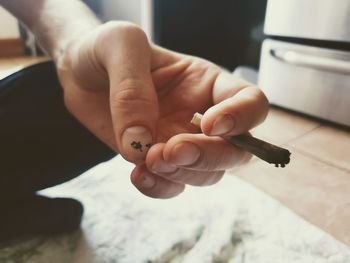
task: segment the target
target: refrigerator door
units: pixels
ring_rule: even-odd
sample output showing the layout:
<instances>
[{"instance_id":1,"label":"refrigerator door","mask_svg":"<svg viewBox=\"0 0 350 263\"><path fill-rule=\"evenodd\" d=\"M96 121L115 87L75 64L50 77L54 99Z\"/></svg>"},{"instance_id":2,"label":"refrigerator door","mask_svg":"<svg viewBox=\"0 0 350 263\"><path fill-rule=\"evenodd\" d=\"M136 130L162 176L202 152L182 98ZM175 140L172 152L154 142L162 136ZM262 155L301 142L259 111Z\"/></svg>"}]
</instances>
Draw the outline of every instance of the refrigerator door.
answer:
<instances>
[{"instance_id":1,"label":"refrigerator door","mask_svg":"<svg viewBox=\"0 0 350 263\"><path fill-rule=\"evenodd\" d=\"M350 42L350 0L268 0L264 31L267 35L291 37L310 39L346 42Z\"/></svg>"},{"instance_id":2,"label":"refrigerator door","mask_svg":"<svg viewBox=\"0 0 350 263\"><path fill-rule=\"evenodd\" d=\"M350 52L347 52L295 44L273 40L265 40L263 44L258 85L264 90L271 103L277 105L335 122L345 125L350 126Z\"/></svg>"}]
</instances>

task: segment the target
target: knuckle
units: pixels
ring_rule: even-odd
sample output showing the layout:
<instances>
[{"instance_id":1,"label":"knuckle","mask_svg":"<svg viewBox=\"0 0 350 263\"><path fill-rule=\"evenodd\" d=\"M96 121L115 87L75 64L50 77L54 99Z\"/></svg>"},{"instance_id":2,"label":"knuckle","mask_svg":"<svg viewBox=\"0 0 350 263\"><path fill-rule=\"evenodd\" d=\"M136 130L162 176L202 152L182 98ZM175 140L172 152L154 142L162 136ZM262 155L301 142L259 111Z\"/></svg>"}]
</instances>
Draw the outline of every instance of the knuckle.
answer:
<instances>
[{"instance_id":1,"label":"knuckle","mask_svg":"<svg viewBox=\"0 0 350 263\"><path fill-rule=\"evenodd\" d=\"M256 93L257 99L263 103L263 104L268 105L269 103L269 102L266 96L262 90L257 87L254 87L257 89Z\"/></svg>"},{"instance_id":2,"label":"knuckle","mask_svg":"<svg viewBox=\"0 0 350 263\"><path fill-rule=\"evenodd\" d=\"M252 98L252 103L258 106L259 110L259 114L257 114L258 120L257 119L257 124L260 123L265 120L266 117L268 113L269 106L269 102L266 96L263 91L259 88L255 86L251 87L253 94Z\"/></svg>"},{"instance_id":3,"label":"knuckle","mask_svg":"<svg viewBox=\"0 0 350 263\"><path fill-rule=\"evenodd\" d=\"M148 96L142 92L140 92L140 85L145 85L144 83L140 83L140 81L131 79L125 79L118 85L118 89L114 92L111 95L111 104L114 105L118 105L122 108L129 108L135 106L136 104L144 107L148 107L152 106L153 108L156 103L155 99L150 96Z\"/></svg>"},{"instance_id":4,"label":"knuckle","mask_svg":"<svg viewBox=\"0 0 350 263\"><path fill-rule=\"evenodd\" d=\"M108 32L115 33L117 37L130 38L140 38L147 39L146 33L137 25L129 22L124 22L110 21L112 22L107 22L104 26Z\"/></svg>"},{"instance_id":5,"label":"knuckle","mask_svg":"<svg viewBox=\"0 0 350 263\"><path fill-rule=\"evenodd\" d=\"M134 45L136 42L139 47L144 46L148 48L149 46L148 39L146 34L138 25L128 22L110 21L102 25L97 32L97 37L95 40L95 46L98 51L98 54L104 58L109 58L111 55L110 51L115 50L116 53L118 49L117 45Z\"/></svg>"},{"instance_id":6,"label":"knuckle","mask_svg":"<svg viewBox=\"0 0 350 263\"><path fill-rule=\"evenodd\" d=\"M259 102L263 105L267 105L268 104L268 100L266 96L263 91L259 88L255 86L250 86L249 88L252 95L252 99Z\"/></svg>"},{"instance_id":7,"label":"knuckle","mask_svg":"<svg viewBox=\"0 0 350 263\"><path fill-rule=\"evenodd\" d=\"M195 57L194 64L195 64L199 67L202 67L206 69L214 70L219 72L222 69L219 66L212 62L203 58L197 57Z\"/></svg>"}]
</instances>

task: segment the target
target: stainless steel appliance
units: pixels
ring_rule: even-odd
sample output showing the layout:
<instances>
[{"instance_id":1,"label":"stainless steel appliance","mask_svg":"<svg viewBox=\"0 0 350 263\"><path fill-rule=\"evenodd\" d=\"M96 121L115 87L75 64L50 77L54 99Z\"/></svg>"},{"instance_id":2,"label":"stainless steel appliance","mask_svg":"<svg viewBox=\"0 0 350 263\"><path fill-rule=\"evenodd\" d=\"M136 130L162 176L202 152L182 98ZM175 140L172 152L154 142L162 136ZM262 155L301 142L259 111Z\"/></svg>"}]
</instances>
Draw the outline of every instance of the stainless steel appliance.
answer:
<instances>
[{"instance_id":1,"label":"stainless steel appliance","mask_svg":"<svg viewBox=\"0 0 350 263\"><path fill-rule=\"evenodd\" d=\"M259 85L265 92L271 103L345 125L350 126L350 0L282 0L268 0L264 31L269 37L263 44L260 66Z\"/></svg>"}]
</instances>

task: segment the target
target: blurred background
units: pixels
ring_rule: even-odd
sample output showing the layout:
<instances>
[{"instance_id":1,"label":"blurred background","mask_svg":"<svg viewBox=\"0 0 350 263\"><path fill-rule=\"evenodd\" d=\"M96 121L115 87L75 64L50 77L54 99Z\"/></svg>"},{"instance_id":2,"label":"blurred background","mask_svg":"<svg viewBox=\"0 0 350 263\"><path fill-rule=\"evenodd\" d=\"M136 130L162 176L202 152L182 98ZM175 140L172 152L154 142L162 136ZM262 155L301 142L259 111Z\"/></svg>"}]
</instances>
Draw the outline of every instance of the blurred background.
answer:
<instances>
[{"instance_id":1,"label":"blurred background","mask_svg":"<svg viewBox=\"0 0 350 263\"><path fill-rule=\"evenodd\" d=\"M135 0L124 1L120 0L104 0L98 1L84 0L104 22L115 19L132 21L142 26L155 43L173 50L206 58L230 70L244 64L258 68L261 43L263 39L263 25L267 0L222 0L218 1L204 0L155 0L151 1Z\"/></svg>"},{"instance_id":2,"label":"blurred background","mask_svg":"<svg viewBox=\"0 0 350 263\"><path fill-rule=\"evenodd\" d=\"M204 0L152 0L84 0L102 21L115 20L125 20L134 22L143 27L155 43L167 48L178 51L199 56L210 60L233 71L237 65L246 64L258 68L260 48L263 37L263 22L265 14L266 0L222 0L218 1ZM37 50L33 47L33 42L29 34L22 28L18 29L16 20L8 15L2 15L6 11L0 10L0 38L13 39L20 35L25 39L26 46L25 53L35 55ZM21 52L19 42L16 49L10 52Z\"/></svg>"}]
</instances>

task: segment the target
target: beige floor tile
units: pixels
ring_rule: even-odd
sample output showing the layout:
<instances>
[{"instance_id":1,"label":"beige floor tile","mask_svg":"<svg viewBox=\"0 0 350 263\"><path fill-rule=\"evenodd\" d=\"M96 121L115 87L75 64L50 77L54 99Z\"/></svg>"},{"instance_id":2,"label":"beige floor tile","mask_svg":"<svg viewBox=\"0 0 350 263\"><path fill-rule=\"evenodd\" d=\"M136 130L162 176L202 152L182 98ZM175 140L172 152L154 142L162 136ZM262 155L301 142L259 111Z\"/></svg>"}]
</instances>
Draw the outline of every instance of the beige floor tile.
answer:
<instances>
[{"instance_id":1,"label":"beige floor tile","mask_svg":"<svg viewBox=\"0 0 350 263\"><path fill-rule=\"evenodd\" d=\"M10 59L6 58L0 58L0 71L5 70L7 70L17 66L15 62Z\"/></svg>"},{"instance_id":2,"label":"beige floor tile","mask_svg":"<svg viewBox=\"0 0 350 263\"><path fill-rule=\"evenodd\" d=\"M12 58L1 58L0 61L0 79L4 78L13 73L25 67L44 61L48 60L48 58L44 57L38 57L40 58L32 57L16 57Z\"/></svg>"},{"instance_id":3,"label":"beige floor tile","mask_svg":"<svg viewBox=\"0 0 350 263\"><path fill-rule=\"evenodd\" d=\"M289 141L299 137L304 134L314 129L321 125L317 122L302 117L282 110L277 108L271 107L269 114L265 122L260 125L252 130L252 134L257 137L275 144L283 144Z\"/></svg>"},{"instance_id":4,"label":"beige floor tile","mask_svg":"<svg viewBox=\"0 0 350 263\"><path fill-rule=\"evenodd\" d=\"M48 57L14 57L16 58L12 58L12 60L15 64L23 66L23 67L38 63L45 61L49 59Z\"/></svg>"},{"instance_id":5,"label":"beige floor tile","mask_svg":"<svg viewBox=\"0 0 350 263\"><path fill-rule=\"evenodd\" d=\"M346 170L350 172L350 132L332 127L326 126L322 126L309 133L291 142L290 145L294 147L299 151L306 154L318 159L324 162Z\"/></svg>"},{"instance_id":6,"label":"beige floor tile","mask_svg":"<svg viewBox=\"0 0 350 263\"><path fill-rule=\"evenodd\" d=\"M350 174L344 171L328 165L298 153L292 149L293 153L291 163L285 168L276 168L269 164L260 161L256 161L235 172L234 174L258 187L272 196L307 220L328 232L349 246L350 244Z\"/></svg>"}]
</instances>

